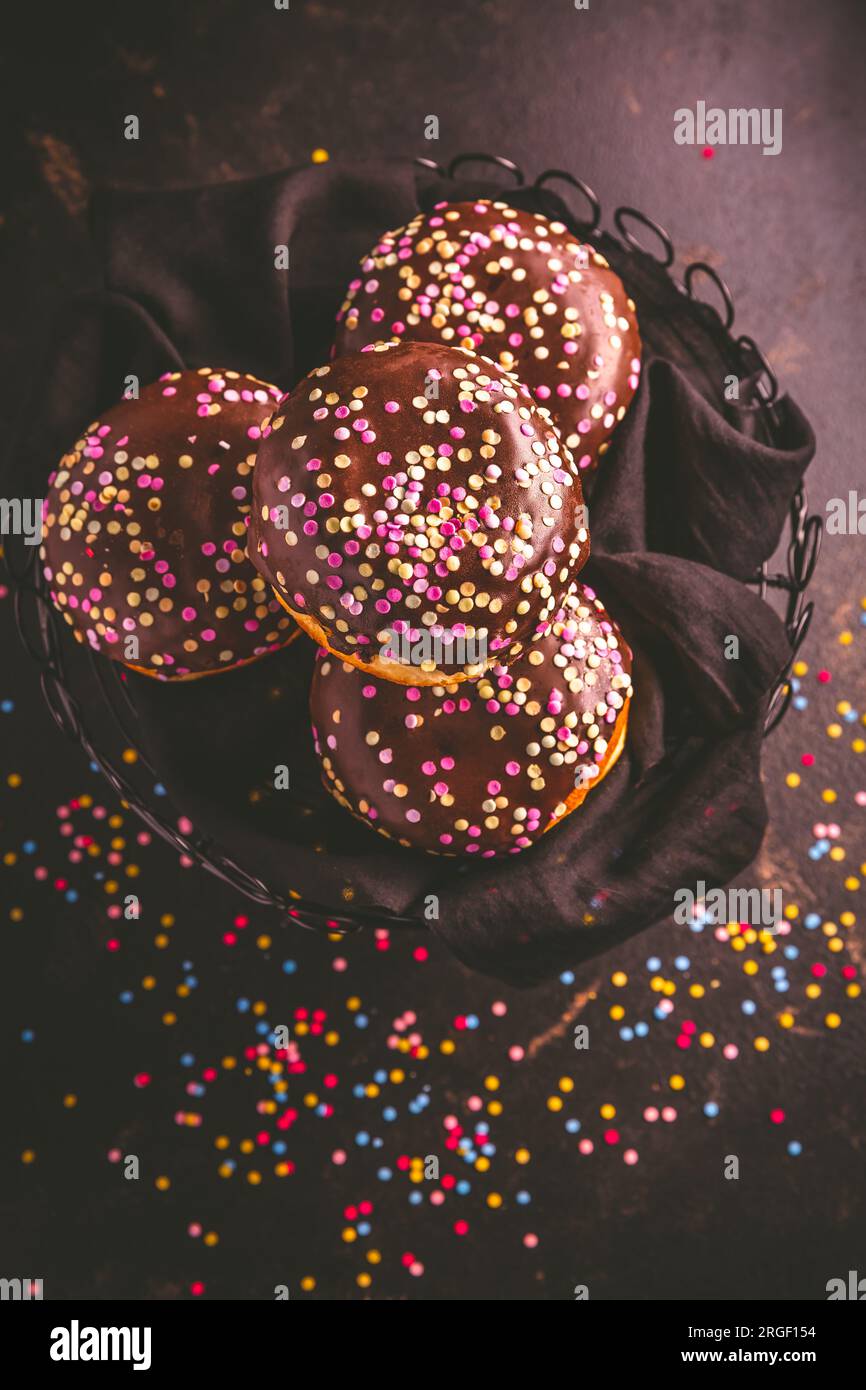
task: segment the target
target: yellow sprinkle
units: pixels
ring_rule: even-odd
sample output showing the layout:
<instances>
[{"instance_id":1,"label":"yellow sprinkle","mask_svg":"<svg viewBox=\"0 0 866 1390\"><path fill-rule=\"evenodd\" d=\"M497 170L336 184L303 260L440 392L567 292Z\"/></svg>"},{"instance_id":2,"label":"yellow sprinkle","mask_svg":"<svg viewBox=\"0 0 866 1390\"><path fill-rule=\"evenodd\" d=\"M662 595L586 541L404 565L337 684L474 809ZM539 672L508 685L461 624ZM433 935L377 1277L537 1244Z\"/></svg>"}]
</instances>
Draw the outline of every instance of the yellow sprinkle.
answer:
<instances>
[{"instance_id":1,"label":"yellow sprinkle","mask_svg":"<svg viewBox=\"0 0 866 1390\"><path fill-rule=\"evenodd\" d=\"M793 670L793 674L799 677L806 675L808 671L808 664L802 660L795 663Z\"/></svg>"},{"instance_id":2,"label":"yellow sprinkle","mask_svg":"<svg viewBox=\"0 0 866 1390\"><path fill-rule=\"evenodd\" d=\"M669 1079L669 1085L672 1090L677 1091L684 1089L686 1083L684 1078L678 1074L674 1074Z\"/></svg>"},{"instance_id":3,"label":"yellow sprinkle","mask_svg":"<svg viewBox=\"0 0 866 1390\"><path fill-rule=\"evenodd\" d=\"M29 1164L35 1161L36 1155L34 1150L30 1149L25 1149L21 1155L21 1161L26 1164Z\"/></svg>"},{"instance_id":4,"label":"yellow sprinkle","mask_svg":"<svg viewBox=\"0 0 866 1390\"><path fill-rule=\"evenodd\" d=\"M561 1110L563 1106L563 1102L561 1098L556 1096L548 1097L547 1108L552 1111L557 1112Z\"/></svg>"},{"instance_id":5,"label":"yellow sprinkle","mask_svg":"<svg viewBox=\"0 0 866 1390\"><path fill-rule=\"evenodd\" d=\"M842 736L843 730L842 726L837 723L833 723L828 726L826 731L829 737L836 739Z\"/></svg>"},{"instance_id":6,"label":"yellow sprinkle","mask_svg":"<svg viewBox=\"0 0 866 1390\"><path fill-rule=\"evenodd\" d=\"M502 1198L500 1194L493 1192L487 1195L487 1202L488 1206L494 1209L499 1209L502 1205Z\"/></svg>"},{"instance_id":7,"label":"yellow sprinkle","mask_svg":"<svg viewBox=\"0 0 866 1390\"><path fill-rule=\"evenodd\" d=\"M574 1083L572 1079L568 1077L564 1077L559 1080L559 1088L564 1092L568 1093L572 1091L574 1087Z\"/></svg>"},{"instance_id":8,"label":"yellow sprinkle","mask_svg":"<svg viewBox=\"0 0 866 1390\"><path fill-rule=\"evenodd\" d=\"M860 886L860 880L854 876L850 876L845 879L844 887L850 891L856 891Z\"/></svg>"},{"instance_id":9,"label":"yellow sprinkle","mask_svg":"<svg viewBox=\"0 0 866 1390\"><path fill-rule=\"evenodd\" d=\"M492 1075L485 1078L484 1083L485 1088L492 1091L498 1090L500 1083L498 1078Z\"/></svg>"},{"instance_id":10,"label":"yellow sprinkle","mask_svg":"<svg viewBox=\"0 0 866 1390\"><path fill-rule=\"evenodd\" d=\"M67 1108L74 1108L77 1104L77 1097L73 1094L66 1094L63 1099L63 1105Z\"/></svg>"},{"instance_id":11,"label":"yellow sprinkle","mask_svg":"<svg viewBox=\"0 0 866 1390\"><path fill-rule=\"evenodd\" d=\"M524 1147L520 1147L515 1153L515 1160L518 1164L525 1165L530 1161L530 1151Z\"/></svg>"},{"instance_id":12,"label":"yellow sprinkle","mask_svg":"<svg viewBox=\"0 0 866 1390\"><path fill-rule=\"evenodd\" d=\"M316 1286L316 1280L311 1276L306 1276L301 1279L300 1284L301 1289L306 1292L314 1290Z\"/></svg>"},{"instance_id":13,"label":"yellow sprinkle","mask_svg":"<svg viewBox=\"0 0 866 1390\"><path fill-rule=\"evenodd\" d=\"M822 800L826 803L831 804L837 800L837 793L831 789L826 789L822 791Z\"/></svg>"},{"instance_id":14,"label":"yellow sprinkle","mask_svg":"<svg viewBox=\"0 0 866 1390\"><path fill-rule=\"evenodd\" d=\"M171 1184L170 1179L166 1176L159 1176L155 1181L155 1185L159 1191L165 1191L169 1189Z\"/></svg>"},{"instance_id":15,"label":"yellow sprinkle","mask_svg":"<svg viewBox=\"0 0 866 1390\"><path fill-rule=\"evenodd\" d=\"M128 764L133 764L137 762L139 756L137 751L131 748L123 749L122 756L122 760Z\"/></svg>"},{"instance_id":16,"label":"yellow sprinkle","mask_svg":"<svg viewBox=\"0 0 866 1390\"><path fill-rule=\"evenodd\" d=\"M757 1036L754 1041L754 1046L757 1051L762 1052L766 1052L770 1047L770 1042L765 1036Z\"/></svg>"},{"instance_id":17,"label":"yellow sprinkle","mask_svg":"<svg viewBox=\"0 0 866 1390\"><path fill-rule=\"evenodd\" d=\"M838 641L842 645L846 646L851 644L853 640L853 634L848 630L843 630L839 635Z\"/></svg>"},{"instance_id":18,"label":"yellow sprinkle","mask_svg":"<svg viewBox=\"0 0 866 1390\"><path fill-rule=\"evenodd\" d=\"M789 1012L785 1012L779 1015L778 1019L779 1025L786 1029L793 1026L795 1020L794 1015Z\"/></svg>"},{"instance_id":19,"label":"yellow sprinkle","mask_svg":"<svg viewBox=\"0 0 866 1390\"><path fill-rule=\"evenodd\" d=\"M801 785L801 778L799 774L795 772L787 773L786 779L786 783L789 788L795 789Z\"/></svg>"},{"instance_id":20,"label":"yellow sprinkle","mask_svg":"<svg viewBox=\"0 0 866 1390\"><path fill-rule=\"evenodd\" d=\"M622 987L626 985L628 981L628 977L626 973L622 971L616 971L611 978L612 984L616 987Z\"/></svg>"},{"instance_id":21,"label":"yellow sprinkle","mask_svg":"<svg viewBox=\"0 0 866 1390\"><path fill-rule=\"evenodd\" d=\"M610 1103L605 1103L600 1108L600 1117L608 1121L616 1117L616 1109L614 1105Z\"/></svg>"},{"instance_id":22,"label":"yellow sprinkle","mask_svg":"<svg viewBox=\"0 0 866 1390\"><path fill-rule=\"evenodd\" d=\"M311 159L314 164L322 164L328 161L330 157L328 151L323 148L317 148L312 151Z\"/></svg>"},{"instance_id":23,"label":"yellow sprinkle","mask_svg":"<svg viewBox=\"0 0 866 1390\"><path fill-rule=\"evenodd\" d=\"M20 774L14 773L7 776L7 782L10 788L16 788L20 787L22 783L22 779Z\"/></svg>"},{"instance_id":24,"label":"yellow sprinkle","mask_svg":"<svg viewBox=\"0 0 866 1390\"><path fill-rule=\"evenodd\" d=\"M825 1018L825 1025L830 1029L835 1029L839 1027L842 1021L840 1015L836 1013L828 1013Z\"/></svg>"}]
</instances>

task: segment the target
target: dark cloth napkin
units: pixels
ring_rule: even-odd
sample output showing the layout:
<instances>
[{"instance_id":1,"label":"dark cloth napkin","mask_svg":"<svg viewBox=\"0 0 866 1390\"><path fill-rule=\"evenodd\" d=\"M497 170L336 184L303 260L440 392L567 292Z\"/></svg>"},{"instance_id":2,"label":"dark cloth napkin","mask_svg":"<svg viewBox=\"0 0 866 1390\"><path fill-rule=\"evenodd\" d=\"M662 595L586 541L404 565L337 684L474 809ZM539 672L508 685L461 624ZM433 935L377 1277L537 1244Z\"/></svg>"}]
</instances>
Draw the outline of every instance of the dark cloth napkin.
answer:
<instances>
[{"instance_id":1,"label":"dark cloth napkin","mask_svg":"<svg viewBox=\"0 0 866 1390\"><path fill-rule=\"evenodd\" d=\"M307 695L313 648L303 636L282 653L218 678L171 686L127 675L139 739L178 808L238 864L280 893L340 913L379 908L420 920L472 968L525 985L617 943L673 911L676 888L726 883L755 858L767 821L759 772L762 726L769 694L789 655L782 622L745 582L773 552L814 445L809 424L787 396L776 402L772 443L747 377L733 403L723 398L733 348L715 319L696 309L646 255L625 251L603 236L595 238L634 295L645 348L643 381L589 495L592 557L584 573L621 625L635 653L635 687L627 748L615 769L578 811L521 856L477 866L401 850L353 821L321 788L309 730ZM49 470L85 424L120 397L129 372L146 381L180 365L229 367L253 372L287 389L330 355L336 311L359 260L380 235L438 200L491 195L567 218L567 210L551 192L445 180L399 162L306 168L208 188L155 193L110 191L95 198L91 219L105 268L105 287L69 305L29 406L18 458L37 492ZM277 764L290 768L290 791L272 789ZM289 270L274 268L278 246L289 247ZM738 658L725 657L730 636L739 639Z\"/></svg>"}]
</instances>

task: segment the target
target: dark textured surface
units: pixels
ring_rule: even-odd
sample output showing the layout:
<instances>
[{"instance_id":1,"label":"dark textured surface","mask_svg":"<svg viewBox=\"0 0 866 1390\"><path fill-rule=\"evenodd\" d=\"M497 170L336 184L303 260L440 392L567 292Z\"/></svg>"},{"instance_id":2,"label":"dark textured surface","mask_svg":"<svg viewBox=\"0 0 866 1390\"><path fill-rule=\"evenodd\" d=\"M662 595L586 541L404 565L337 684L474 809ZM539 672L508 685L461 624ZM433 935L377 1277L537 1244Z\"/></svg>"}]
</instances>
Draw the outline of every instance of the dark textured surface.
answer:
<instances>
[{"instance_id":1,"label":"dark textured surface","mask_svg":"<svg viewBox=\"0 0 866 1390\"><path fill-rule=\"evenodd\" d=\"M683 261L707 260L728 280L738 305L737 330L754 334L815 428L819 450L808 479L813 510L862 483L862 370L856 336L863 304L860 63L866 11L857 3L602 4L531 3L327 5L293 3L289 14L226 2L214 4L24 8L4 44L0 87L8 154L2 185L3 412L13 412L65 295L96 280L84 209L92 185L181 186L275 170L324 145L336 160L498 148L535 173L551 165L573 170L597 190L605 211L629 202L666 224ZM615 1005L603 963L574 983L511 998L508 1038L529 1039L532 1062L512 1083L498 1141L504 1150L529 1140L535 1152L533 1224L547 1239L531 1264L505 1218L482 1217L475 1239L456 1246L447 1223L407 1226L405 1196L379 1192L378 1235L387 1257L372 1296L569 1298L574 1282L589 1282L593 1297L822 1297L826 1279L863 1264L862 1022L830 1035L816 1022L777 1037L770 1055L726 1079L731 1109L723 1138L696 1123L643 1136L640 1167L575 1168L574 1147L538 1102L568 1066L570 1024L594 989ZM316 1270L322 1296L357 1297L339 1242L340 1202L367 1194L376 1178L344 1191L327 1165L328 1139L312 1137L303 1158L313 1185L258 1194L222 1186L167 1120L182 1086L133 1090L129 1077L146 1063L164 1080L178 1049L154 1016L119 1017L101 893L80 874L82 897L71 909L23 876L9 890L26 920L11 928L4 973L15 1004L4 1011L10 1094L4 1125L3 1162L32 1142L41 1161L3 1190L4 1247L21 1271L39 1263L56 1296L180 1296L204 1265L181 1232L197 1214L221 1227L207 1287L214 1296L268 1296L276 1280ZM838 867L808 860L811 814L782 785L804 749L824 751L835 686L805 727L791 715L764 750L771 823L755 875L834 921L853 901ZM54 807L78 785L98 790L79 751L63 742L40 703L35 674L15 645L8 602L0 610L4 648L14 654L3 679L18 708L15 750L4 748L3 767L32 771L22 793L1 799L3 850L31 831L40 842L54 840ZM254 953L241 986L234 958L214 953L214 923L227 924L226 894L204 877L179 874L169 850L150 851L151 895L174 910L209 988L184 1039L204 1058L219 1055L226 999L275 991L265 957ZM419 979L405 954L382 956L371 947L356 950L351 985L373 1015L389 1019L411 999L435 1040L453 1015L479 1008L477 982L441 954ZM818 609L805 654L813 671L824 665L861 712L865 702L862 646L838 647L838 630L856 625L863 584L863 537L829 536L811 592ZM701 99L709 104L784 108L784 150L771 159L754 147L717 149L712 160L673 142L673 111ZM651 1037L630 1054L610 1035L580 1086L586 1112L609 1099L636 1112L680 1061L670 1038ZM489 1069L503 1069L502 1038L484 1025L450 1064L434 1056L424 1077L457 1109ZM132 1136L192 1199L154 1203L152 1185L121 1196L106 1178L105 1149ZM743 976L737 957L704 936L692 944L703 978L721 982L706 1023L721 1037L738 1035ZM319 966L320 943L288 929L280 945L305 962L314 999L328 999L338 978ZM809 1150L796 1169L785 1163L766 1112L782 1098ZM846 806L863 779L852 754L820 772ZM666 945L663 925L615 957L630 972ZM17 1030L37 1013L50 1043L20 1062ZM424 1243L428 1278L408 1286L399 1262L410 1241ZM342 1083L364 1082L379 1059L361 1037ZM719 1145L747 1160L748 1182L719 1182ZM689 1058L695 1088L719 1066L710 1052ZM87 1103L68 1116L59 1095L77 1087ZM142 140L123 141L122 120L140 114ZM862 921L847 937L852 960L863 959ZM863 857L862 816L849 850L853 868ZM441 141L424 141L427 114L440 117ZM388 1149L403 1152L397 1125Z\"/></svg>"}]
</instances>

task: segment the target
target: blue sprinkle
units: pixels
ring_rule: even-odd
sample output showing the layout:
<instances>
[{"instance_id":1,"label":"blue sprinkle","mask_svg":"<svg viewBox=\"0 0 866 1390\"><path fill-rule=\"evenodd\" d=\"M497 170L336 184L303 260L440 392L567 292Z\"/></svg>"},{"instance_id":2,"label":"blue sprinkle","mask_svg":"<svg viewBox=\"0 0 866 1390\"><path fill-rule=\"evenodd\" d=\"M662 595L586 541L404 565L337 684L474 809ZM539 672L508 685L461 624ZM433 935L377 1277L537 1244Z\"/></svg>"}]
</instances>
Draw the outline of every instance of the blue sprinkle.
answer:
<instances>
[{"instance_id":1,"label":"blue sprinkle","mask_svg":"<svg viewBox=\"0 0 866 1390\"><path fill-rule=\"evenodd\" d=\"M38 847L36 842L32 840L23 842L22 849L25 853L30 854L34 853Z\"/></svg>"},{"instance_id":2,"label":"blue sprinkle","mask_svg":"<svg viewBox=\"0 0 866 1390\"><path fill-rule=\"evenodd\" d=\"M687 970L690 966L690 962L688 957L680 955L676 957L674 963L676 968L681 971Z\"/></svg>"},{"instance_id":3,"label":"blue sprinkle","mask_svg":"<svg viewBox=\"0 0 866 1390\"><path fill-rule=\"evenodd\" d=\"M464 1179L460 1179L456 1185L456 1190L459 1195L463 1196L468 1195L471 1190L471 1183Z\"/></svg>"},{"instance_id":4,"label":"blue sprinkle","mask_svg":"<svg viewBox=\"0 0 866 1390\"><path fill-rule=\"evenodd\" d=\"M386 1083L388 1078L386 1071L379 1069L374 1074L374 1080L377 1084L381 1085Z\"/></svg>"},{"instance_id":5,"label":"blue sprinkle","mask_svg":"<svg viewBox=\"0 0 866 1390\"><path fill-rule=\"evenodd\" d=\"M250 1006L250 1002L246 997L238 999L236 1007L239 1012L244 1013L248 1011Z\"/></svg>"},{"instance_id":6,"label":"blue sprinkle","mask_svg":"<svg viewBox=\"0 0 866 1390\"><path fill-rule=\"evenodd\" d=\"M74 903L78 901L79 896L76 890L70 889L65 894L65 900L70 903Z\"/></svg>"},{"instance_id":7,"label":"blue sprinkle","mask_svg":"<svg viewBox=\"0 0 866 1390\"><path fill-rule=\"evenodd\" d=\"M815 862L821 858L821 852L814 845L808 849L808 857Z\"/></svg>"},{"instance_id":8,"label":"blue sprinkle","mask_svg":"<svg viewBox=\"0 0 866 1390\"><path fill-rule=\"evenodd\" d=\"M821 922L821 919L819 915L815 913L809 913L804 920L804 926L809 929L814 929L820 926Z\"/></svg>"},{"instance_id":9,"label":"blue sprinkle","mask_svg":"<svg viewBox=\"0 0 866 1390\"><path fill-rule=\"evenodd\" d=\"M368 1236L371 1231L371 1226L369 1222L360 1222L357 1227L357 1233L361 1236Z\"/></svg>"},{"instance_id":10,"label":"blue sprinkle","mask_svg":"<svg viewBox=\"0 0 866 1390\"><path fill-rule=\"evenodd\" d=\"M283 971L288 974L292 974L296 972L297 968L297 963L293 960L284 960L282 967Z\"/></svg>"},{"instance_id":11,"label":"blue sprinkle","mask_svg":"<svg viewBox=\"0 0 866 1390\"><path fill-rule=\"evenodd\" d=\"M791 986L787 980L781 979L776 981L775 988L778 992L787 992Z\"/></svg>"},{"instance_id":12,"label":"blue sprinkle","mask_svg":"<svg viewBox=\"0 0 866 1390\"><path fill-rule=\"evenodd\" d=\"M465 1022L467 1029L473 1030L479 1028L479 1019L475 1014L466 1015Z\"/></svg>"},{"instance_id":13,"label":"blue sprinkle","mask_svg":"<svg viewBox=\"0 0 866 1390\"><path fill-rule=\"evenodd\" d=\"M373 1147L377 1149L382 1148L384 1142L381 1137L375 1137L372 1141Z\"/></svg>"},{"instance_id":14,"label":"blue sprinkle","mask_svg":"<svg viewBox=\"0 0 866 1390\"><path fill-rule=\"evenodd\" d=\"M531 1201L531 1196L526 1190L521 1190L516 1195L516 1200L519 1205L528 1205Z\"/></svg>"},{"instance_id":15,"label":"blue sprinkle","mask_svg":"<svg viewBox=\"0 0 866 1390\"><path fill-rule=\"evenodd\" d=\"M386 1182L390 1180L392 1176L392 1170L386 1167L382 1167L377 1172L377 1176L380 1181Z\"/></svg>"},{"instance_id":16,"label":"blue sprinkle","mask_svg":"<svg viewBox=\"0 0 866 1390\"><path fill-rule=\"evenodd\" d=\"M193 1065L195 1060L194 1055L188 1052L181 1055L180 1059L181 1065L188 1067Z\"/></svg>"},{"instance_id":17,"label":"blue sprinkle","mask_svg":"<svg viewBox=\"0 0 866 1390\"><path fill-rule=\"evenodd\" d=\"M280 1155L284 1154L286 1152L287 1148L286 1142L282 1140L276 1140L272 1145L272 1149L275 1154Z\"/></svg>"},{"instance_id":18,"label":"blue sprinkle","mask_svg":"<svg viewBox=\"0 0 866 1390\"><path fill-rule=\"evenodd\" d=\"M802 1145L799 1141L793 1140L788 1143L787 1148L787 1152L792 1156L799 1156L802 1152Z\"/></svg>"},{"instance_id":19,"label":"blue sprinkle","mask_svg":"<svg viewBox=\"0 0 866 1390\"><path fill-rule=\"evenodd\" d=\"M648 970L655 973L661 969L662 961L656 956L652 956L647 960L646 965Z\"/></svg>"},{"instance_id":20,"label":"blue sprinkle","mask_svg":"<svg viewBox=\"0 0 866 1390\"><path fill-rule=\"evenodd\" d=\"M638 1037L645 1037L649 1031L649 1026L646 1022L640 1021L635 1026L635 1032Z\"/></svg>"},{"instance_id":21,"label":"blue sprinkle","mask_svg":"<svg viewBox=\"0 0 866 1390\"><path fill-rule=\"evenodd\" d=\"M756 1011L756 1004L751 1000L747 999L747 1000L742 1001L741 1008L742 1012L748 1015L753 1015Z\"/></svg>"},{"instance_id":22,"label":"blue sprinkle","mask_svg":"<svg viewBox=\"0 0 866 1390\"><path fill-rule=\"evenodd\" d=\"M575 980L575 975L573 971L567 970L562 972L559 978L561 983L568 985L572 985Z\"/></svg>"},{"instance_id":23,"label":"blue sprinkle","mask_svg":"<svg viewBox=\"0 0 866 1390\"><path fill-rule=\"evenodd\" d=\"M356 1144L362 1147L366 1146L370 1141L369 1133L362 1131L356 1135Z\"/></svg>"},{"instance_id":24,"label":"blue sprinkle","mask_svg":"<svg viewBox=\"0 0 866 1390\"><path fill-rule=\"evenodd\" d=\"M390 1106L383 1109L383 1118L388 1122L396 1121L398 1112L394 1107Z\"/></svg>"},{"instance_id":25,"label":"blue sprinkle","mask_svg":"<svg viewBox=\"0 0 866 1390\"><path fill-rule=\"evenodd\" d=\"M157 796L163 796L167 795L166 788L161 782L155 783L153 788L154 792Z\"/></svg>"},{"instance_id":26,"label":"blue sprinkle","mask_svg":"<svg viewBox=\"0 0 866 1390\"><path fill-rule=\"evenodd\" d=\"M367 1028L369 1021L368 1016L361 1014L357 1014L355 1017L355 1026L361 1029Z\"/></svg>"},{"instance_id":27,"label":"blue sprinkle","mask_svg":"<svg viewBox=\"0 0 866 1390\"><path fill-rule=\"evenodd\" d=\"M21 1039L26 1043L33 1041L35 1037L35 1032L31 1029L23 1029L21 1035Z\"/></svg>"},{"instance_id":28,"label":"blue sprinkle","mask_svg":"<svg viewBox=\"0 0 866 1390\"><path fill-rule=\"evenodd\" d=\"M808 708L808 701L806 697L802 696L795 696L793 700L793 704L796 709L801 710Z\"/></svg>"},{"instance_id":29,"label":"blue sprinkle","mask_svg":"<svg viewBox=\"0 0 866 1390\"><path fill-rule=\"evenodd\" d=\"M784 978L785 974L785 968L781 965L772 968L771 974L774 979Z\"/></svg>"},{"instance_id":30,"label":"blue sprinkle","mask_svg":"<svg viewBox=\"0 0 866 1390\"><path fill-rule=\"evenodd\" d=\"M359 1083L353 1087L353 1094L355 1098L363 1099L365 1095L365 1087Z\"/></svg>"},{"instance_id":31,"label":"blue sprinkle","mask_svg":"<svg viewBox=\"0 0 866 1390\"><path fill-rule=\"evenodd\" d=\"M122 992L119 996L120 1002L127 1004L132 1002L134 998L134 995L132 991L127 990Z\"/></svg>"},{"instance_id":32,"label":"blue sprinkle","mask_svg":"<svg viewBox=\"0 0 866 1390\"><path fill-rule=\"evenodd\" d=\"M572 1133L578 1133L581 1128L581 1123L578 1119L570 1118L566 1122L565 1127L567 1132Z\"/></svg>"},{"instance_id":33,"label":"blue sprinkle","mask_svg":"<svg viewBox=\"0 0 866 1390\"><path fill-rule=\"evenodd\" d=\"M417 1206L421 1204L423 1200L422 1194L418 1190L414 1190L410 1193L408 1198L410 1205Z\"/></svg>"},{"instance_id":34,"label":"blue sprinkle","mask_svg":"<svg viewBox=\"0 0 866 1390\"><path fill-rule=\"evenodd\" d=\"M0 710L4 713L11 713L14 709L14 702L10 699L4 699L0 704Z\"/></svg>"},{"instance_id":35,"label":"blue sprinkle","mask_svg":"<svg viewBox=\"0 0 866 1390\"><path fill-rule=\"evenodd\" d=\"M703 1109L705 1115L710 1118L715 1118L719 1113L719 1107L717 1103L711 1101L705 1103Z\"/></svg>"},{"instance_id":36,"label":"blue sprinkle","mask_svg":"<svg viewBox=\"0 0 866 1390\"><path fill-rule=\"evenodd\" d=\"M631 1027L623 1026L619 1031L619 1035L622 1040L628 1042L632 1041L634 1037L634 1032Z\"/></svg>"}]
</instances>

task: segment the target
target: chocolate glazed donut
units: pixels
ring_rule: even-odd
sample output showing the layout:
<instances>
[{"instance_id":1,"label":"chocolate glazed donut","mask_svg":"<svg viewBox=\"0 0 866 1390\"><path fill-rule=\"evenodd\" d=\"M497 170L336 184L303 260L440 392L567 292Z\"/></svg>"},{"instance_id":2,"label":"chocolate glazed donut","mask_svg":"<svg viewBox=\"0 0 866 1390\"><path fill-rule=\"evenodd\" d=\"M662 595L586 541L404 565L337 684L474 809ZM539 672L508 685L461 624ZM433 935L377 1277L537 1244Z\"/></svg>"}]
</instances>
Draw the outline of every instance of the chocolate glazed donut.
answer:
<instances>
[{"instance_id":1,"label":"chocolate glazed donut","mask_svg":"<svg viewBox=\"0 0 866 1390\"><path fill-rule=\"evenodd\" d=\"M310 635L343 659L385 678L414 686L470 679L494 664L509 664L542 634L590 549L579 476L548 415L511 374L469 351L421 343L382 345L317 368L285 399L264 429L256 466L249 554L283 603Z\"/></svg>"},{"instance_id":2,"label":"chocolate glazed donut","mask_svg":"<svg viewBox=\"0 0 866 1390\"><path fill-rule=\"evenodd\" d=\"M49 478L40 555L51 598L79 641L156 679L188 679L234 668L288 643L298 632L246 556L246 532L252 495L252 476L262 423L282 395L276 387L235 371L204 369L168 373L141 390L140 397L120 402L87 428Z\"/></svg>"},{"instance_id":3,"label":"chocolate glazed donut","mask_svg":"<svg viewBox=\"0 0 866 1390\"><path fill-rule=\"evenodd\" d=\"M593 470L628 408L639 383L641 346L634 303L604 257L587 243L581 243L564 224L537 213L515 210L505 202L479 201L437 205L431 214L419 213L407 226L385 234L361 264L361 275L350 283L338 316L335 349L338 356L386 339L434 341L471 348L495 361L528 385L538 403L547 406L580 470Z\"/></svg>"},{"instance_id":4,"label":"chocolate glazed donut","mask_svg":"<svg viewBox=\"0 0 866 1390\"><path fill-rule=\"evenodd\" d=\"M473 683L429 688L405 687L374 679L320 651L311 689L311 716L324 784L339 803L372 828L404 846L438 854L487 858L522 851L575 810L614 765L624 745L631 690L631 653L618 628L590 588L577 584L558 612L547 634L524 656L508 667L498 666Z\"/></svg>"}]
</instances>

